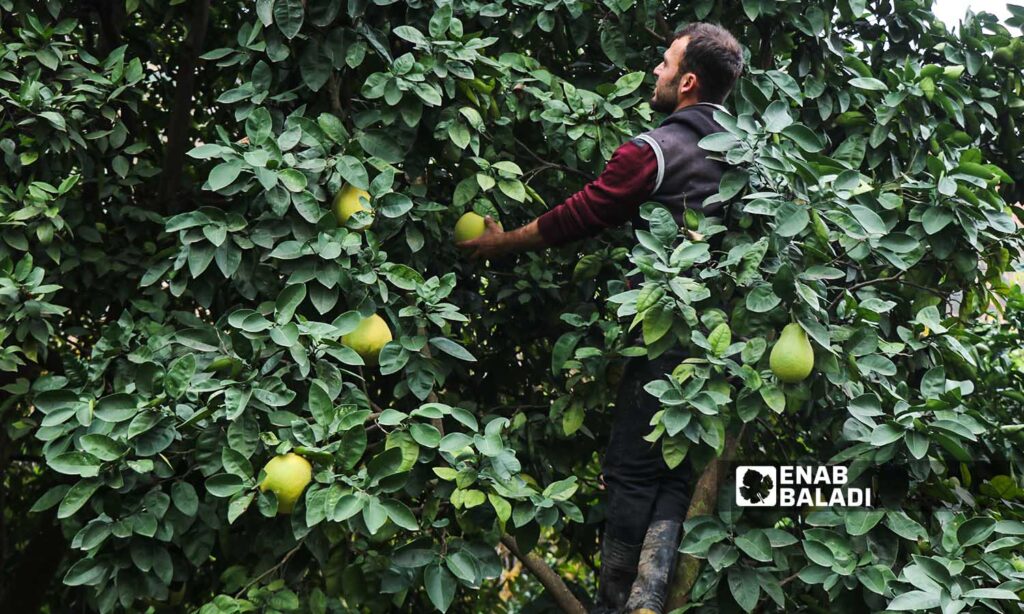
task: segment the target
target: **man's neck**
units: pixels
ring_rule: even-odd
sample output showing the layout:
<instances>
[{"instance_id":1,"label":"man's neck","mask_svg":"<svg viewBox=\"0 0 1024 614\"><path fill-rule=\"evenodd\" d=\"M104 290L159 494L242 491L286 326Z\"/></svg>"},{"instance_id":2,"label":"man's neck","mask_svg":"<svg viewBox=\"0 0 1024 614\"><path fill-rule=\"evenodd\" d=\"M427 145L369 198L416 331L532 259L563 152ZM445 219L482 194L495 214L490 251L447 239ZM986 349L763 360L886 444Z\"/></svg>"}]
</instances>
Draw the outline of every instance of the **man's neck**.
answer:
<instances>
[{"instance_id":1,"label":"man's neck","mask_svg":"<svg viewBox=\"0 0 1024 614\"><path fill-rule=\"evenodd\" d=\"M674 109L673 113L677 112L683 108L697 104L700 101L695 98L687 98L679 102L681 103Z\"/></svg>"}]
</instances>

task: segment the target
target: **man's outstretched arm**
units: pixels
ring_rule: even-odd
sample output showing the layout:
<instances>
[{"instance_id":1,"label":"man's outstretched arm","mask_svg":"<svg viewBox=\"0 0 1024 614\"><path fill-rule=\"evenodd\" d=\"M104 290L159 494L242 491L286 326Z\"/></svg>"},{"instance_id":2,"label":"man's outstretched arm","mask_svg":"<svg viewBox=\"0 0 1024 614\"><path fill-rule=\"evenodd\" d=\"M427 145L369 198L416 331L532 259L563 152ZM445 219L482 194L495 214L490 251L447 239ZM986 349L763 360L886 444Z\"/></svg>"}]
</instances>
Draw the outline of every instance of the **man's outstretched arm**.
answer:
<instances>
[{"instance_id":1,"label":"man's outstretched arm","mask_svg":"<svg viewBox=\"0 0 1024 614\"><path fill-rule=\"evenodd\" d=\"M561 204L516 230L505 232L492 220L487 221L485 234L475 239L457 244L476 258L487 258L504 254L556 246L597 234L607 228L622 225L634 215L639 205L646 201L653 190L657 169L657 158L649 146L641 142L629 141L618 148L600 176Z\"/></svg>"},{"instance_id":2,"label":"man's outstretched arm","mask_svg":"<svg viewBox=\"0 0 1024 614\"><path fill-rule=\"evenodd\" d=\"M458 247L468 249L471 258L489 258L505 254L537 250L547 246L546 242L539 229L538 218L525 225L512 231L504 232L498 224L489 215L485 219L485 233L476 239L459 243Z\"/></svg>"}]
</instances>

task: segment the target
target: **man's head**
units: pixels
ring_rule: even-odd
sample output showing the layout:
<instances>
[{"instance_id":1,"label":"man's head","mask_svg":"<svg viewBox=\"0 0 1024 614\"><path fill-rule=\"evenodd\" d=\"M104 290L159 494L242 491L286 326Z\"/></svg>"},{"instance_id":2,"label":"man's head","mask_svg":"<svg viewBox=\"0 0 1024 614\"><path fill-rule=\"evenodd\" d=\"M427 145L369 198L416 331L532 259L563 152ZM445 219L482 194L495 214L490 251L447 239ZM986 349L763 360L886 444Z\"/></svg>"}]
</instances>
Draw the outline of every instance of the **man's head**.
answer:
<instances>
[{"instance_id":1,"label":"man's head","mask_svg":"<svg viewBox=\"0 0 1024 614\"><path fill-rule=\"evenodd\" d=\"M697 102L721 103L732 88L743 69L743 57L741 47L733 35L720 26L706 23L692 23L675 33L669 47L664 53L661 64L654 71L657 81L650 105L655 111L668 113Z\"/></svg>"}]
</instances>

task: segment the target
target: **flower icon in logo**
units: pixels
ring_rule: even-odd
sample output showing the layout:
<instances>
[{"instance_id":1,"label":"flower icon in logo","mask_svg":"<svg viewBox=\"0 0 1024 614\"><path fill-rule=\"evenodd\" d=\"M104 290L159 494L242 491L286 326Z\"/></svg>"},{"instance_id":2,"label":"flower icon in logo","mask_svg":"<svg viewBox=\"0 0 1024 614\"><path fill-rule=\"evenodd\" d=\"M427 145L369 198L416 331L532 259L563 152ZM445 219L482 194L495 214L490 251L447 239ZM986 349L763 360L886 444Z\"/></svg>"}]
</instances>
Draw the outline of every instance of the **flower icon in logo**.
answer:
<instances>
[{"instance_id":1,"label":"flower icon in logo","mask_svg":"<svg viewBox=\"0 0 1024 614\"><path fill-rule=\"evenodd\" d=\"M737 469L736 478L736 503L741 506L773 506L776 502L776 468L764 466L742 466Z\"/></svg>"}]
</instances>

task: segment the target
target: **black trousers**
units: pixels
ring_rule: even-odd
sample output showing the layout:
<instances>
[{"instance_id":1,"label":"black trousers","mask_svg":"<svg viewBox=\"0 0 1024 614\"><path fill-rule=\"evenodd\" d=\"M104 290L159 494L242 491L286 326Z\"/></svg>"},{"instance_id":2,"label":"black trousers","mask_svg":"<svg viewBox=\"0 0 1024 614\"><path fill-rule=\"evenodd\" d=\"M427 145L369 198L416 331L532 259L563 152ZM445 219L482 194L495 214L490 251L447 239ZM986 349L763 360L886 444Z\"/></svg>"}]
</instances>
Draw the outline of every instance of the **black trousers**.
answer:
<instances>
[{"instance_id":1,"label":"black trousers","mask_svg":"<svg viewBox=\"0 0 1024 614\"><path fill-rule=\"evenodd\" d=\"M607 492L605 535L632 544L642 543L649 524L656 520L684 520L695 481L689 461L685 460L672 470L662 458L661 439L652 444L642 438L653 429L649 421L660 408L659 401L642 388L650 381L662 378L673 370L685 356L679 350L665 353L652 361L642 357L629 359L619 386L607 451L602 466Z\"/></svg>"}]
</instances>

